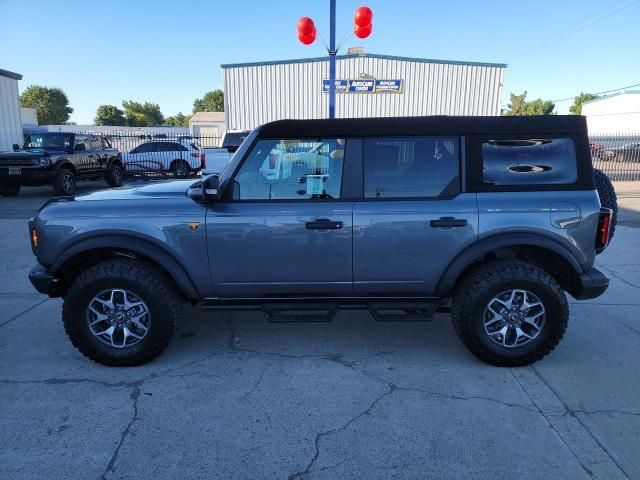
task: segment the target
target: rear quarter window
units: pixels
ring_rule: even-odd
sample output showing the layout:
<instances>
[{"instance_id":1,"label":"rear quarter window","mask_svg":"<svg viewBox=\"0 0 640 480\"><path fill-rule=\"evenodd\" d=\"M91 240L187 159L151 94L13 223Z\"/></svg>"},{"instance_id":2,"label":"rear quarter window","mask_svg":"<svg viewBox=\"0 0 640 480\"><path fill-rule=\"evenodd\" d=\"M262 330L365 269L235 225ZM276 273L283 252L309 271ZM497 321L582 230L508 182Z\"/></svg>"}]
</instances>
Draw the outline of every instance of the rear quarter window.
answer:
<instances>
[{"instance_id":1,"label":"rear quarter window","mask_svg":"<svg viewBox=\"0 0 640 480\"><path fill-rule=\"evenodd\" d=\"M495 138L487 137L480 140L478 147L481 164L481 185L485 190L494 187L521 187L574 185L578 180L578 172L577 149L574 139L567 137L558 137L552 138L541 136L532 136L525 138Z\"/></svg>"}]
</instances>

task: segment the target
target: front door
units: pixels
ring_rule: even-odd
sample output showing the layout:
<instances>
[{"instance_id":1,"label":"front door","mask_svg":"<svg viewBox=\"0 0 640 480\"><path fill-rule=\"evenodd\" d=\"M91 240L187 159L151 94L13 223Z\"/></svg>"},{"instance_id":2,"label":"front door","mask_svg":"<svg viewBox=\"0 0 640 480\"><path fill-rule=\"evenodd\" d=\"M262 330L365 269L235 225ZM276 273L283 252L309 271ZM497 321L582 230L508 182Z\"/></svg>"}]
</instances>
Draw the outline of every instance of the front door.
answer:
<instances>
[{"instance_id":1,"label":"front door","mask_svg":"<svg viewBox=\"0 0 640 480\"><path fill-rule=\"evenodd\" d=\"M478 211L476 195L472 193L461 193L460 170L460 142L459 138L414 137L410 138L372 138L364 140L364 200L357 203L354 210L354 291L357 296L432 296L442 274L455 256L477 239L478 223Z\"/></svg>"},{"instance_id":2,"label":"front door","mask_svg":"<svg viewBox=\"0 0 640 480\"><path fill-rule=\"evenodd\" d=\"M346 141L340 139L322 139L318 140L260 140L254 145L231 182L223 200L208 209L206 226L212 279L216 295L220 297L242 297L246 298L277 297L351 296L353 291L352 260L352 218L354 202L342 199L342 168Z\"/></svg>"}]
</instances>

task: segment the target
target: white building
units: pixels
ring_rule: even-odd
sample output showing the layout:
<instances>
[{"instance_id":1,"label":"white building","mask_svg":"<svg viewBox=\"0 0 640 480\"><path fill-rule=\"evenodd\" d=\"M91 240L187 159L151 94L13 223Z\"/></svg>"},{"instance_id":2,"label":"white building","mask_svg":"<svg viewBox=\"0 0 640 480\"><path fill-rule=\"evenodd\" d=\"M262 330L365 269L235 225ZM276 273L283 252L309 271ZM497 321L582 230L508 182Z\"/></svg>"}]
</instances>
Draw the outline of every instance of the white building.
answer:
<instances>
[{"instance_id":1,"label":"white building","mask_svg":"<svg viewBox=\"0 0 640 480\"><path fill-rule=\"evenodd\" d=\"M225 112L197 112L190 118L189 125L190 134L196 137L202 137L201 143L205 146L210 147L217 147L219 144L219 140L224 136L225 130Z\"/></svg>"},{"instance_id":2,"label":"white building","mask_svg":"<svg viewBox=\"0 0 640 480\"><path fill-rule=\"evenodd\" d=\"M599 135L608 134L640 134L640 91L626 91L603 97L583 103L582 110L582 115L586 116L589 132L591 134Z\"/></svg>"},{"instance_id":3,"label":"white building","mask_svg":"<svg viewBox=\"0 0 640 480\"><path fill-rule=\"evenodd\" d=\"M349 54L336 56L336 117L363 117L449 115L499 115L505 64L450 61L371 54L350 50ZM270 121L287 118L302 119L328 117L328 57L223 65L225 113L226 128L230 130L250 129Z\"/></svg>"},{"instance_id":4,"label":"white building","mask_svg":"<svg viewBox=\"0 0 640 480\"><path fill-rule=\"evenodd\" d=\"M22 145L23 139L19 95L18 86L18 81L22 79L22 75L12 72L0 69L0 151L11 150L14 144Z\"/></svg>"}]
</instances>

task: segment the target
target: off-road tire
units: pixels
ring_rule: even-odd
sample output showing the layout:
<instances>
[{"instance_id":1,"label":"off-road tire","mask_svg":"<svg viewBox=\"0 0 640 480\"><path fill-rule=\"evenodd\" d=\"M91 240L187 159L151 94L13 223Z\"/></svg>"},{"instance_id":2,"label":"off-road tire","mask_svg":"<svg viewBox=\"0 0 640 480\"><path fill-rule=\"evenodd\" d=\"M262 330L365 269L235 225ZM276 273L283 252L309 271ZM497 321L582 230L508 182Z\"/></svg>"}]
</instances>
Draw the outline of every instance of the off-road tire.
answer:
<instances>
[{"instance_id":1,"label":"off-road tire","mask_svg":"<svg viewBox=\"0 0 640 480\"><path fill-rule=\"evenodd\" d=\"M3 185L0 185L0 196L4 196L9 197L16 196L19 192L21 188L21 185L17 184L7 184Z\"/></svg>"},{"instance_id":2,"label":"off-road tire","mask_svg":"<svg viewBox=\"0 0 640 480\"><path fill-rule=\"evenodd\" d=\"M106 171L105 176L105 180L109 186L113 188L122 186L124 176L124 172L122 166L117 163L112 163Z\"/></svg>"},{"instance_id":3,"label":"off-road tire","mask_svg":"<svg viewBox=\"0 0 640 480\"><path fill-rule=\"evenodd\" d=\"M70 169L64 168L60 168L56 174L52 185L55 193L60 196L70 196L75 193L76 183L76 177L74 173ZM71 183L71 187L69 189L69 185L68 181L72 182Z\"/></svg>"},{"instance_id":4,"label":"off-road tire","mask_svg":"<svg viewBox=\"0 0 640 480\"><path fill-rule=\"evenodd\" d=\"M536 266L520 260L497 260L482 265L471 271L462 281L457 288L452 303L452 318L454 327L458 335L469 351L481 360L492 365L509 367L524 366L540 360L554 349L562 338L567 328L569 314L568 305L564 292L555 280L543 270ZM510 348L501 346L491 340L484 330L483 315L488 302L498 293L515 288L523 288L535 294L543 303L546 313L545 324L537 338L523 345Z\"/></svg>"},{"instance_id":5,"label":"off-road tire","mask_svg":"<svg viewBox=\"0 0 640 480\"><path fill-rule=\"evenodd\" d=\"M601 205L603 207L612 209L613 213L610 231L610 239L614 238L613 237L616 225L618 209L617 198L614 187L608 176L605 173L598 169L593 169L593 173L595 182Z\"/></svg>"},{"instance_id":6,"label":"off-road tire","mask_svg":"<svg viewBox=\"0 0 640 480\"><path fill-rule=\"evenodd\" d=\"M190 165L184 160L177 159L172 162L170 166L171 171L176 178L184 178L188 177L191 171Z\"/></svg>"},{"instance_id":7,"label":"off-road tire","mask_svg":"<svg viewBox=\"0 0 640 480\"><path fill-rule=\"evenodd\" d=\"M65 330L73 345L83 354L94 361L109 366L135 366L144 364L156 358L168 345L175 329L182 319L182 300L172 281L162 272L151 265L140 261L129 259L113 259L96 265L83 272L74 282L68 291L63 303L62 316ZM100 292L112 288L123 288L135 292L148 306L151 317L149 330L143 340L136 344L122 348L112 347L102 342L91 333L86 317L89 302Z\"/></svg>"}]
</instances>

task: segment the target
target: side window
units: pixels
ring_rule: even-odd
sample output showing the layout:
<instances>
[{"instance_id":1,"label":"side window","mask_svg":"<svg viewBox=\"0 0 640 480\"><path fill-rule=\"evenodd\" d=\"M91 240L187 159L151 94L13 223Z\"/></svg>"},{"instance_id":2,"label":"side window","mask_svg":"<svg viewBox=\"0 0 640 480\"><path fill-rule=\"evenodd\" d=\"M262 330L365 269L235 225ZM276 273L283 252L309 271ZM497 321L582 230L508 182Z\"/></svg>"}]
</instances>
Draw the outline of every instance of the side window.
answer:
<instances>
[{"instance_id":1,"label":"side window","mask_svg":"<svg viewBox=\"0 0 640 480\"><path fill-rule=\"evenodd\" d=\"M99 137L91 136L88 137L87 146L87 150L100 150L103 148L102 143Z\"/></svg>"},{"instance_id":2,"label":"side window","mask_svg":"<svg viewBox=\"0 0 640 480\"><path fill-rule=\"evenodd\" d=\"M149 142L145 143L143 143L139 145L134 149L135 153L147 153L151 151L151 146L153 145Z\"/></svg>"},{"instance_id":3,"label":"side window","mask_svg":"<svg viewBox=\"0 0 640 480\"><path fill-rule=\"evenodd\" d=\"M234 180L232 197L236 200L255 200L286 199L307 200L336 199L340 197L344 156L346 141L342 139L297 139L293 140L259 140L249 153Z\"/></svg>"},{"instance_id":4,"label":"side window","mask_svg":"<svg viewBox=\"0 0 640 480\"><path fill-rule=\"evenodd\" d=\"M545 184L571 184L577 182L577 171L576 148L572 138L523 138L521 139L486 139L482 143L483 181L484 185L503 186L511 186Z\"/></svg>"},{"instance_id":5,"label":"side window","mask_svg":"<svg viewBox=\"0 0 640 480\"><path fill-rule=\"evenodd\" d=\"M74 149L76 151L85 151L89 149L89 146L87 145L88 141L88 137L85 135L77 135L75 136Z\"/></svg>"},{"instance_id":6,"label":"side window","mask_svg":"<svg viewBox=\"0 0 640 480\"><path fill-rule=\"evenodd\" d=\"M452 196L460 192L459 167L459 139L455 137L417 137L413 138L372 138L364 140L364 198L432 198Z\"/></svg>"}]
</instances>

